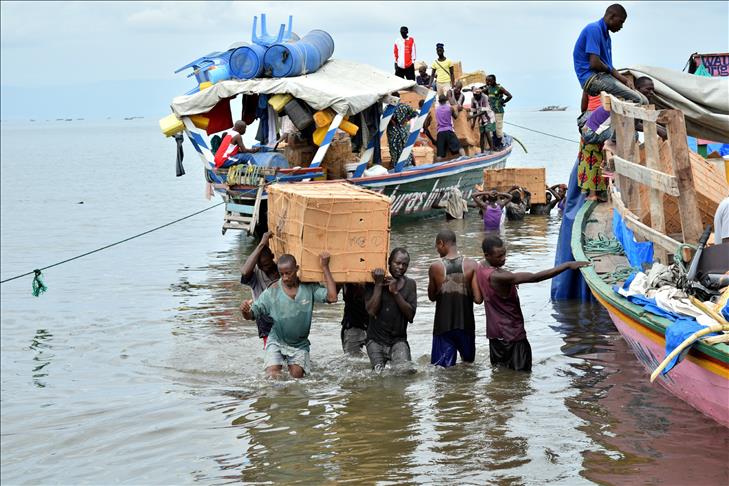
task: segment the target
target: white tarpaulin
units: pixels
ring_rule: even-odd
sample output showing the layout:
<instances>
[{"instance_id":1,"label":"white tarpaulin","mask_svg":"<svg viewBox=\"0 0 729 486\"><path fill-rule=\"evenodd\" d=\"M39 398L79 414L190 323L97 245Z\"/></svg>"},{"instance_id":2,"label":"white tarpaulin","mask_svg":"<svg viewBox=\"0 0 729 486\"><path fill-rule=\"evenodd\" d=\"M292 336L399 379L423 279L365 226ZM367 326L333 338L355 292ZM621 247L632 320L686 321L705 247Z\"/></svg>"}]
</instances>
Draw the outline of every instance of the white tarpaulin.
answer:
<instances>
[{"instance_id":1,"label":"white tarpaulin","mask_svg":"<svg viewBox=\"0 0 729 486\"><path fill-rule=\"evenodd\" d=\"M647 76L653 80L655 88L655 98L654 103L657 109L676 109L682 111L684 115L688 134L693 136L718 142L729 143L729 77L704 77L659 67L641 66L627 69L634 77Z\"/></svg>"},{"instance_id":2,"label":"white tarpaulin","mask_svg":"<svg viewBox=\"0 0 729 486\"><path fill-rule=\"evenodd\" d=\"M173 98L172 110L179 116L187 116L205 113L214 107L220 100L242 94L289 94L305 102L315 110L330 108L344 116L357 114L393 92L406 89L415 86L415 82L397 77L367 65L344 60L332 59L314 73L301 76L285 78L259 78L248 80L231 80L219 82L199 93Z\"/></svg>"}]
</instances>

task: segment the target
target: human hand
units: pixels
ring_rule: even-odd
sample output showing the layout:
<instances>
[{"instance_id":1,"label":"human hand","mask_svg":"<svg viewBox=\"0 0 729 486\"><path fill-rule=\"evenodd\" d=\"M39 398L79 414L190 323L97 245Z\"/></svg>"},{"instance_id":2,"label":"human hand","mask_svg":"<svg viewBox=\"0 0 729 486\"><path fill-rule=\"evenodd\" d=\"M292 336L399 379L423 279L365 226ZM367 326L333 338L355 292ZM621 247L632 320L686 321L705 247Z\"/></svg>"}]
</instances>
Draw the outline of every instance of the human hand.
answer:
<instances>
[{"instance_id":1,"label":"human hand","mask_svg":"<svg viewBox=\"0 0 729 486\"><path fill-rule=\"evenodd\" d=\"M263 246L268 246L269 244L269 240L272 235L272 233L271 231L267 231L262 235L260 243Z\"/></svg>"},{"instance_id":2,"label":"human hand","mask_svg":"<svg viewBox=\"0 0 729 486\"><path fill-rule=\"evenodd\" d=\"M327 268L329 265L330 260L331 256L328 252L322 252L320 255L320 264L322 268Z\"/></svg>"},{"instance_id":3,"label":"human hand","mask_svg":"<svg viewBox=\"0 0 729 486\"><path fill-rule=\"evenodd\" d=\"M387 277L385 281L385 283L388 287L389 292L392 294L397 294L399 293L397 288L398 286L398 281L395 279L391 277Z\"/></svg>"},{"instance_id":4,"label":"human hand","mask_svg":"<svg viewBox=\"0 0 729 486\"><path fill-rule=\"evenodd\" d=\"M588 261L573 261L567 263L568 268L572 270L576 270L583 267L590 266L592 263Z\"/></svg>"},{"instance_id":5,"label":"human hand","mask_svg":"<svg viewBox=\"0 0 729 486\"><path fill-rule=\"evenodd\" d=\"M375 285L382 285L384 280L385 274L384 270L381 268L377 268L372 271L372 274Z\"/></svg>"},{"instance_id":6,"label":"human hand","mask_svg":"<svg viewBox=\"0 0 729 486\"><path fill-rule=\"evenodd\" d=\"M241 303L240 308L241 311L244 316L250 313L253 301L249 299L250 300L245 300Z\"/></svg>"}]
</instances>

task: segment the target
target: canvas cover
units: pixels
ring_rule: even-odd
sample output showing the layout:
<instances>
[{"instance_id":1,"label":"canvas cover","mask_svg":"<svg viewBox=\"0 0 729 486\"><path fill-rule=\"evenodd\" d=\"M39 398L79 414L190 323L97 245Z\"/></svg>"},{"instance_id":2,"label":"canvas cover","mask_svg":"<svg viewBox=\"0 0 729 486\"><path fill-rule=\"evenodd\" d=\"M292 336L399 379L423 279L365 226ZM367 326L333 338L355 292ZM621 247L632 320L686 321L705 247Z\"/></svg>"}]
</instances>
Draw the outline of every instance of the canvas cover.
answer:
<instances>
[{"instance_id":1,"label":"canvas cover","mask_svg":"<svg viewBox=\"0 0 729 486\"><path fill-rule=\"evenodd\" d=\"M336 112L345 116L357 114L393 92L406 89L415 86L415 82L397 77L368 65L340 59L331 59L316 72L302 76L283 78L259 78L247 80L232 80L222 81L201 92L174 98L171 107L178 116L188 116L207 112L221 100L243 94L291 94L293 97L304 101L315 110L331 108Z\"/></svg>"},{"instance_id":2,"label":"canvas cover","mask_svg":"<svg viewBox=\"0 0 729 486\"><path fill-rule=\"evenodd\" d=\"M638 66L627 69L634 77L647 76L654 80L655 92L655 106L659 109L678 109L684 113L688 135L720 142L729 143L729 77L704 77L664 68L647 66Z\"/></svg>"}]
</instances>

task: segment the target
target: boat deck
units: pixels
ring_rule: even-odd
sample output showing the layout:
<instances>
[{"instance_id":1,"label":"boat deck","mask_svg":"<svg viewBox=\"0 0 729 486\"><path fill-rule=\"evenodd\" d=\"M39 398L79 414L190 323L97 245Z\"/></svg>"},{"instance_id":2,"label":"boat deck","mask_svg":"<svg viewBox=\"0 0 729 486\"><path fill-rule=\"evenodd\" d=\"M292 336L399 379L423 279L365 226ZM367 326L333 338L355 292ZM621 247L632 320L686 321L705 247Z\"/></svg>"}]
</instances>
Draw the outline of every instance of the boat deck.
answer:
<instances>
[{"instance_id":1,"label":"boat deck","mask_svg":"<svg viewBox=\"0 0 729 486\"><path fill-rule=\"evenodd\" d=\"M612 205L609 203L601 203L594 208L590 217L585 223L583 230L585 241L602 237L610 238L614 237L612 229ZM609 277L618 267L625 267L629 265L627 258L623 255L611 254L600 254L594 256L586 251L586 255L591 259L595 271L600 278L604 280ZM613 283L621 282L619 280Z\"/></svg>"}]
</instances>

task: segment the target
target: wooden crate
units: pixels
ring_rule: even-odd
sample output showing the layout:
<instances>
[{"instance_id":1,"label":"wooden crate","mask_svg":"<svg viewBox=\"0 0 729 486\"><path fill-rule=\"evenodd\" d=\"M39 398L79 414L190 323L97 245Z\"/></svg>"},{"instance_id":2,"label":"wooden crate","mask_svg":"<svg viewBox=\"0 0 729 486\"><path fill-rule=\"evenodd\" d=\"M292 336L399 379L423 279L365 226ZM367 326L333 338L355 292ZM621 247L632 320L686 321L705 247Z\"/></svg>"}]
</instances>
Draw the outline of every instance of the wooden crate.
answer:
<instances>
[{"instance_id":1,"label":"wooden crate","mask_svg":"<svg viewBox=\"0 0 729 486\"><path fill-rule=\"evenodd\" d=\"M484 189L488 190L495 188L500 191L508 191L511 187L515 185L526 188L531 194L531 203L538 204L546 204L546 172L545 168L506 168L502 169L484 169Z\"/></svg>"},{"instance_id":2,"label":"wooden crate","mask_svg":"<svg viewBox=\"0 0 729 486\"><path fill-rule=\"evenodd\" d=\"M275 184L268 187L268 224L273 234L269 244L276 257L286 253L292 254L300 267L299 278L305 282L323 282L323 273L320 268L319 255L324 250L331 254L330 269L336 282L372 282L371 271L377 268L386 269L389 250L390 216L390 197L343 182L323 182L319 183L299 183Z\"/></svg>"}]
</instances>

